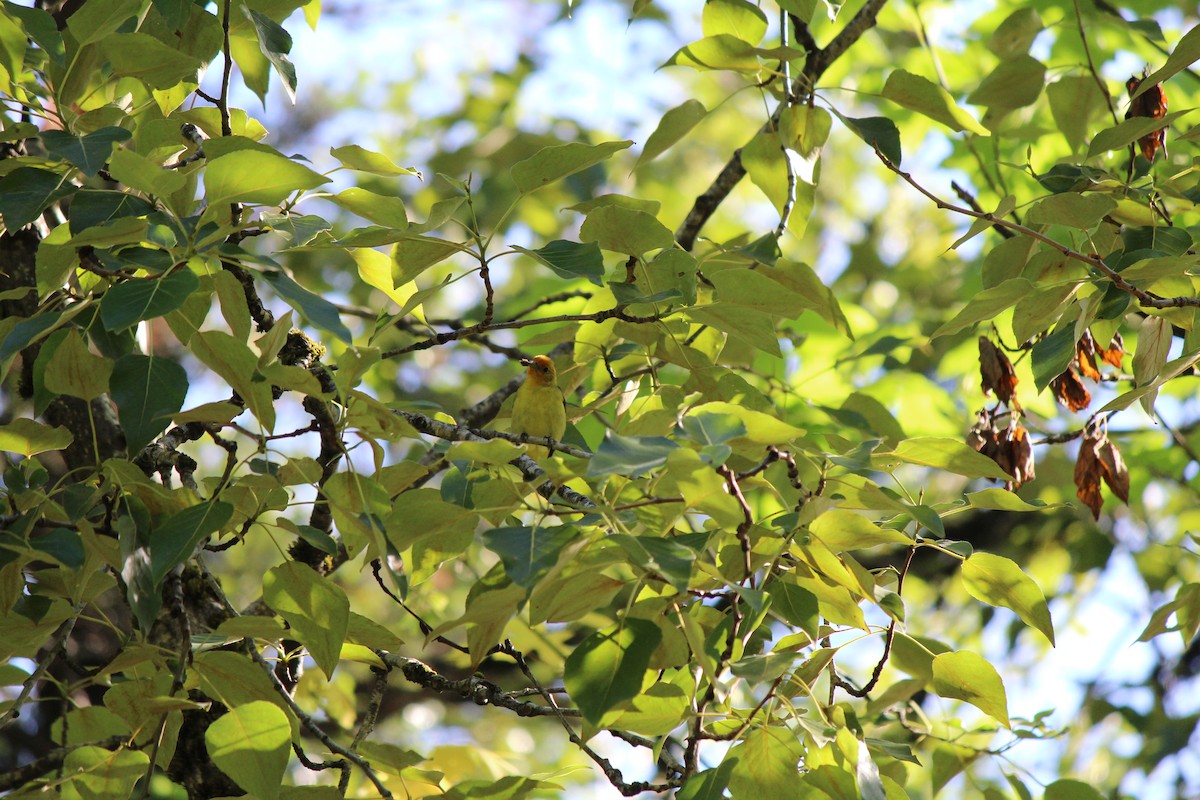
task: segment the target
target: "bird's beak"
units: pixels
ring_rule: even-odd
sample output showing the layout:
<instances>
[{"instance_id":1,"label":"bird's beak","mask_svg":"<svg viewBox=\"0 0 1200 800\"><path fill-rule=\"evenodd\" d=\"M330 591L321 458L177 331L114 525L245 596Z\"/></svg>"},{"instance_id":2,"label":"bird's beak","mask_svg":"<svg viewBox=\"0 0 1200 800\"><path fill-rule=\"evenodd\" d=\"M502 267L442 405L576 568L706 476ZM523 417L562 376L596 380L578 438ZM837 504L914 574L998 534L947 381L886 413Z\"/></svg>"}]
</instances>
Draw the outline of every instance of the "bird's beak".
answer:
<instances>
[{"instance_id":1,"label":"bird's beak","mask_svg":"<svg viewBox=\"0 0 1200 800\"><path fill-rule=\"evenodd\" d=\"M534 362L530 359L526 358L522 358L518 361L521 365L527 367L532 366Z\"/></svg>"}]
</instances>

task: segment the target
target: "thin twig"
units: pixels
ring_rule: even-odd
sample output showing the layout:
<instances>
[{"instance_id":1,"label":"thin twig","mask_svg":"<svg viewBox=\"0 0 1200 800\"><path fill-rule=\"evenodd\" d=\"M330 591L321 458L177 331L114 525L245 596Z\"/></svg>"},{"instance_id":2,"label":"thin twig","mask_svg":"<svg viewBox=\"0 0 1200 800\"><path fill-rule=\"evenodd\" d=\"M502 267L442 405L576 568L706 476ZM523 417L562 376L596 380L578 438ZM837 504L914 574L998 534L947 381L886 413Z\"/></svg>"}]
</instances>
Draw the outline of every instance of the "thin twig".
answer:
<instances>
[{"instance_id":1,"label":"thin twig","mask_svg":"<svg viewBox=\"0 0 1200 800\"><path fill-rule=\"evenodd\" d=\"M23 683L19 694L0 718L0 730L19 717L21 708L29 698L36 685L55 660L56 654L71 633L83 607L81 603L73 607L70 617L62 622L52 635L45 649L45 655L38 659L34 670Z\"/></svg>"},{"instance_id":2,"label":"thin twig","mask_svg":"<svg viewBox=\"0 0 1200 800\"><path fill-rule=\"evenodd\" d=\"M361 770L374 785L382 797L391 800L393 796L366 760L351 750L335 742L306 712L302 710L282 684L272 668L258 651L256 646L249 640L245 640L245 650L250 657L263 668L276 692L288 706L306 730L320 741L332 752L350 761Z\"/></svg>"},{"instance_id":3,"label":"thin twig","mask_svg":"<svg viewBox=\"0 0 1200 800\"><path fill-rule=\"evenodd\" d=\"M1115 125L1120 122L1108 88L1099 74L1093 58L1087 36L1084 29L1081 10L1079 0L1073 0L1076 22L1090 73L1105 100Z\"/></svg>"},{"instance_id":4,"label":"thin twig","mask_svg":"<svg viewBox=\"0 0 1200 800\"><path fill-rule=\"evenodd\" d=\"M1069 258L1085 264L1099 272L1120 290L1132 295L1143 307L1163 309L1167 308L1200 307L1200 298L1178 296L1165 298L1143 290L1129 283L1121 274L1110 267L1098 256L1092 256L1073 249L1034 229L996 216L992 214L958 206L941 199L916 181L909 173L902 170L885 155L876 148L874 153L888 169L896 174L920 193L935 203L937 207L1004 227L1045 244Z\"/></svg>"}]
</instances>

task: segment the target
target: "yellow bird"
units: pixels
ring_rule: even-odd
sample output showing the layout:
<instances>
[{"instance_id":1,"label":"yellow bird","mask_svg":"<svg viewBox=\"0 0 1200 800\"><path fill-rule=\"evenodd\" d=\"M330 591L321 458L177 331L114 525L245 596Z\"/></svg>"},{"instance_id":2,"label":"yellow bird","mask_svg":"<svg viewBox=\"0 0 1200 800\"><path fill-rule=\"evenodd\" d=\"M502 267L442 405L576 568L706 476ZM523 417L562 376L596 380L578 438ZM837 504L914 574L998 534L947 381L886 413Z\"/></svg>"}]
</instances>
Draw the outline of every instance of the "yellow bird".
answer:
<instances>
[{"instance_id":1,"label":"yellow bird","mask_svg":"<svg viewBox=\"0 0 1200 800\"><path fill-rule=\"evenodd\" d=\"M540 355L532 359L521 359L522 365L527 366L526 380L517 391L513 407L510 428L511 432L532 437L548 437L558 441L563 437L566 425L566 413L564 397L558 386L555 366L551 357ZM543 458L549 455L548 449L541 446L529 446L528 453L535 458Z\"/></svg>"}]
</instances>

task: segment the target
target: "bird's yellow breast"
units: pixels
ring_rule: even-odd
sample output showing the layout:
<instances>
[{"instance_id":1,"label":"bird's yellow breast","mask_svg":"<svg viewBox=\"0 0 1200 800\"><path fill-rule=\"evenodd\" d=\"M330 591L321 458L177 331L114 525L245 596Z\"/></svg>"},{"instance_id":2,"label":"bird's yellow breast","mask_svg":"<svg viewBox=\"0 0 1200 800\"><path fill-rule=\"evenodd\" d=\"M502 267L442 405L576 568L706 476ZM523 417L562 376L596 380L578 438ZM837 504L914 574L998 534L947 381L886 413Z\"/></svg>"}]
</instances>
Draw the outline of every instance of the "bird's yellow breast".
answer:
<instances>
[{"instance_id":1,"label":"bird's yellow breast","mask_svg":"<svg viewBox=\"0 0 1200 800\"><path fill-rule=\"evenodd\" d=\"M527 380L517 391L514 403L510 428L513 433L536 437L548 437L559 441L565 432L566 422L566 413L562 393L556 385L538 385L532 381ZM530 453L536 455L546 455L546 448L531 448Z\"/></svg>"}]
</instances>

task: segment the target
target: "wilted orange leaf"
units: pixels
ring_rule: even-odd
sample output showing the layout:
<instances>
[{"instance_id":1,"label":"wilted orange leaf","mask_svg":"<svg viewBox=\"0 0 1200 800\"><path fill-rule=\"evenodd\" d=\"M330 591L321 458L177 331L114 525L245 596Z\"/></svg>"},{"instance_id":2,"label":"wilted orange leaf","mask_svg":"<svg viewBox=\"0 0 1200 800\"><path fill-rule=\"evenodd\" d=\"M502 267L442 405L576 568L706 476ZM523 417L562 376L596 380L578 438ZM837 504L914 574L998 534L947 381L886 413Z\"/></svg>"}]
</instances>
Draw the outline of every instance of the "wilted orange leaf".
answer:
<instances>
[{"instance_id":1,"label":"wilted orange leaf","mask_svg":"<svg viewBox=\"0 0 1200 800\"><path fill-rule=\"evenodd\" d=\"M1105 437L1102 443L1095 448L1101 469L1101 474L1105 482L1113 493L1127 504L1129 500L1130 480L1129 473L1117 446Z\"/></svg>"},{"instance_id":2,"label":"wilted orange leaf","mask_svg":"<svg viewBox=\"0 0 1200 800\"><path fill-rule=\"evenodd\" d=\"M1092 511L1094 518L1098 520L1103 501L1100 488L1101 480L1101 467L1096 448L1097 442L1090 433L1084 437L1074 471L1074 479L1077 489L1077 496Z\"/></svg>"},{"instance_id":3,"label":"wilted orange leaf","mask_svg":"<svg viewBox=\"0 0 1200 800\"><path fill-rule=\"evenodd\" d=\"M1095 357L1096 350L1095 343L1090 331L1086 331L1078 342L1076 350L1076 361L1079 371L1083 376L1099 382L1102 377L1096 366Z\"/></svg>"},{"instance_id":4,"label":"wilted orange leaf","mask_svg":"<svg viewBox=\"0 0 1200 800\"><path fill-rule=\"evenodd\" d=\"M1159 84L1150 88L1131 102L1125 118L1142 117L1160 119L1166 115L1168 106L1164 88ZM1152 161L1160 147L1166 155L1165 142L1165 127L1140 138L1138 142L1142 155L1148 161ZM1138 90L1142 82L1141 78L1134 76L1127 81L1127 88L1131 95Z\"/></svg>"},{"instance_id":5,"label":"wilted orange leaf","mask_svg":"<svg viewBox=\"0 0 1200 800\"><path fill-rule=\"evenodd\" d=\"M1050 386L1057 400L1071 411L1075 412L1085 409L1090 403L1090 394L1084 386L1078 376L1072 369L1068 368L1065 372L1052 380Z\"/></svg>"},{"instance_id":6,"label":"wilted orange leaf","mask_svg":"<svg viewBox=\"0 0 1200 800\"><path fill-rule=\"evenodd\" d=\"M1107 349L1099 350L1098 353L1103 361L1118 369L1122 367L1122 360L1125 353L1123 338L1119 332L1115 333Z\"/></svg>"}]
</instances>

